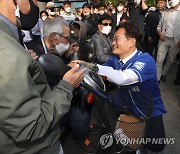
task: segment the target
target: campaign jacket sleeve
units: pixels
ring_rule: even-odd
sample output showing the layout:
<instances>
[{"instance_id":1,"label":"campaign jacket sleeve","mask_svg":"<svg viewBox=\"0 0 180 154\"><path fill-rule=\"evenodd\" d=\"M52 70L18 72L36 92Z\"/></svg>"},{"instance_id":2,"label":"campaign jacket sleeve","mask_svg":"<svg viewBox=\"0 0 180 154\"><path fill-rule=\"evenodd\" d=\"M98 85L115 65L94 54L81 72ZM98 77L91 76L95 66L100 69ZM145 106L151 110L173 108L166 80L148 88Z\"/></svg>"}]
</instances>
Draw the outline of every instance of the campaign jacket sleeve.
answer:
<instances>
[{"instance_id":1,"label":"campaign jacket sleeve","mask_svg":"<svg viewBox=\"0 0 180 154\"><path fill-rule=\"evenodd\" d=\"M50 133L53 128L59 126L59 121L66 112L68 112L70 104L72 97L72 87L66 81L62 81L51 91L48 85L46 79L41 67L28 55L13 51L13 48L9 49L4 48L0 48L0 130L2 131L13 140L16 142L29 142L34 141L43 137L46 133ZM13 47L16 48L16 46Z\"/></svg>"},{"instance_id":2,"label":"campaign jacket sleeve","mask_svg":"<svg viewBox=\"0 0 180 154\"><path fill-rule=\"evenodd\" d=\"M142 55L138 57L134 63L127 69L129 69L133 70L137 75L139 79L140 84L141 83L144 82L149 79L156 78L156 65L154 59L147 53L143 53Z\"/></svg>"}]
</instances>

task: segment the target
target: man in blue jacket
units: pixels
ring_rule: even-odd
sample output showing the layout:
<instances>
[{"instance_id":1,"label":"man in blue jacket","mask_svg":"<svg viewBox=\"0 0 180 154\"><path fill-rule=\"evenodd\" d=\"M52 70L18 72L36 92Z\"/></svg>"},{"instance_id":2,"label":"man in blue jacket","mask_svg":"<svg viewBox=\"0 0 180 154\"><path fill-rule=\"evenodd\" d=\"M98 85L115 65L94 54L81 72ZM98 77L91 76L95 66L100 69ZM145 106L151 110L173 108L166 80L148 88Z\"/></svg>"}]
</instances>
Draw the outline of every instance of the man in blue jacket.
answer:
<instances>
[{"instance_id":1,"label":"man in blue jacket","mask_svg":"<svg viewBox=\"0 0 180 154\"><path fill-rule=\"evenodd\" d=\"M141 33L139 28L134 24L130 22L126 22L119 25L115 34L113 38L113 44L112 42L114 48L113 52L114 56L110 57L107 62L102 65L97 65L98 69L98 74L103 75L101 76L106 76L109 81L120 87L120 95L114 95L113 98L112 104L114 107L114 112L120 113L122 107L124 102L121 93L126 99L126 105L131 112L135 115L140 118L148 119L149 125L147 135L148 138L164 138L165 134L162 116L166 111L161 98L160 92L156 75L156 65L154 60L148 53L144 53L138 50L137 49L140 44L141 38ZM146 148L152 151L157 152L164 150L164 144L157 144L147 143ZM153 108L151 116L148 111L151 106L150 101L153 101ZM108 111L108 115L114 114L108 110ZM122 92L121 88L124 88L124 91ZM88 65L93 66L93 63ZM131 89L126 88L131 86ZM134 92L137 92L135 96Z\"/></svg>"}]
</instances>

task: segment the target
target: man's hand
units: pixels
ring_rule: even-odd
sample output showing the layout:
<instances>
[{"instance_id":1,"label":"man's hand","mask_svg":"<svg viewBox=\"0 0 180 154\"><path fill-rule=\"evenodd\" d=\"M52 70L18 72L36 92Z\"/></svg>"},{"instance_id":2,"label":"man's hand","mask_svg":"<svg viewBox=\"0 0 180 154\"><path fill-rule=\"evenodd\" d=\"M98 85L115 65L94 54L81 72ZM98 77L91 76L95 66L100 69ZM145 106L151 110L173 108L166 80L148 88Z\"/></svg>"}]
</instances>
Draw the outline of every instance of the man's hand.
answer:
<instances>
[{"instance_id":1,"label":"man's hand","mask_svg":"<svg viewBox=\"0 0 180 154\"><path fill-rule=\"evenodd\" d=\"M84 62L85 61L79 60L75 60L71 61L68 65L69 66L72 68L77 64L80 64Z\"/></svg>"},{"instance_id":2,"label":"man's hand","mask_svg":"<svg viewBox=\"0 0 180 154\"><path fill-rule=\"evenodd\" d=\"M140 1L142 2L142 10L144 10L144 11L148 9L148 7L146 3L146 0L145 0Z\"/></svg>"},{"instance_id":3,"label":"man's hand","mask_svg":"<svg viewBox=\"0 0 180 154\"><path fill-rule=\"evenodd\" d=\"M161 32L159 32L160 40L163 41L165 40L165 35Z\"/></svg>"},{"instance_id":4,"label":"man's hand","mask_svg":"<svg viewBox=\"0 0 180 154\"><path fill-rule=\"evenodd\" d=\"M36 54L33 50L27 50L28 53L32 56L34 60L37 60L38 56Z\"/></svg>"},{"instance_id":5,"label":"man's hand","mask_svg":"<svg viewBox=\"0 0 180 154\"><path fill-rule=\"evenodd\" d=\"M79 71L76 71L79 69L79 65L77 64L63 76L63 80L67 81L67 82L73 86L73 88L77 88L80 84L84 77L84 72L85 74L86 69L83 69Z\"/></svg>"},{"instance_id":6,"label":"man's hand","mask_svg":"<svg viewBox=\"0 0 180 154\"><path fill-rule=\"evenodd\" d=\"M79 51L79 45L77 43L74 43L70 44L70 46L67 52L66 53L67 58L68 57L74 53L78 51Z\"/></svg>"},{"instance_id":7,"label":"man's hand","mask_svg":"<svg viewBox=\"0 0 180 154\"><path fill-rule=\"evenodd\" d=\"M71 61L70 65L71 63L71 67L73 64L80 64L85 66L91 69L96 72L98 71L98 69L97 64L87 62L80 60L73 60L75 61Z\"/></svg>"},{"instance_id":8,"label":"man's hand","mask_svg":"<svg viewBox=\"0 0 180 154\"><path fill-rule=\"evenodd\" d=\"M81 64L85 62L86 61L80 60L74 60L70 62L70 66L74 66L76 64ZM68 63L68 65L69 65L69 64Z\"/></svg>"}]
</instances>

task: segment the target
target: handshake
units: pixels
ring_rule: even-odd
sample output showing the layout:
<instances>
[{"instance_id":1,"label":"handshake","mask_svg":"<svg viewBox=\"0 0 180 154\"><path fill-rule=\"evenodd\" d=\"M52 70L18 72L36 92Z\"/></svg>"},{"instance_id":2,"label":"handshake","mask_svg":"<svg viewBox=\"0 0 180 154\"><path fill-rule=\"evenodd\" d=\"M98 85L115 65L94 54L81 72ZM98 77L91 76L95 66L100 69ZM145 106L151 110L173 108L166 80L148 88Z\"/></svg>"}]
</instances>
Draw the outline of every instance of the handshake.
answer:
<instances>
[{"instance_id":1,"label":"handshake","mask_svg":"<svg viewBox=\"0 0 180 154\"><path fill-rule=\"evenodd\" d=\"M96 64L87 62L80 60L75 60L73 61L68 65L71 66L71 67L76 64L83 65L86 67L87 67L96 72L98 72L99 69L98 68L96 63L94 63Z\"/></svg>"}]
</instances>

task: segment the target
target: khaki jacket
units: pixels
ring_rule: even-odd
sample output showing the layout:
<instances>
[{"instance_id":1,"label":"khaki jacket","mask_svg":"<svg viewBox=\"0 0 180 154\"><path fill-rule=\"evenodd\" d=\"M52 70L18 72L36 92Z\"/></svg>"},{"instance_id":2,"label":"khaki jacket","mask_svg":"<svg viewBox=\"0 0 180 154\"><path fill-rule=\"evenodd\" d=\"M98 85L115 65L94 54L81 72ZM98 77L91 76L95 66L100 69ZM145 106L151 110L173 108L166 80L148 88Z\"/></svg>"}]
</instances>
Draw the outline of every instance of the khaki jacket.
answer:
<instances>
[{"instance_id":1,"label":"khaki jacket","mask_svg":"<svg viewBox=\"0 0 180 154\"><path fill-rule=\"evenodd\" d=\"M16 38L9 28L7 24L0 20L0 154L33 154L37 153L40 154L58 154L59 148L59 141L60 133L59 122L63 115L69 110L70 104L72 97L72 88L69 83L63 80L51 91L47 83L46 78L42 69L35 60L33 60L31 56L27 54L27 51L17 42Z\"/></svg>"}]
</instances>

